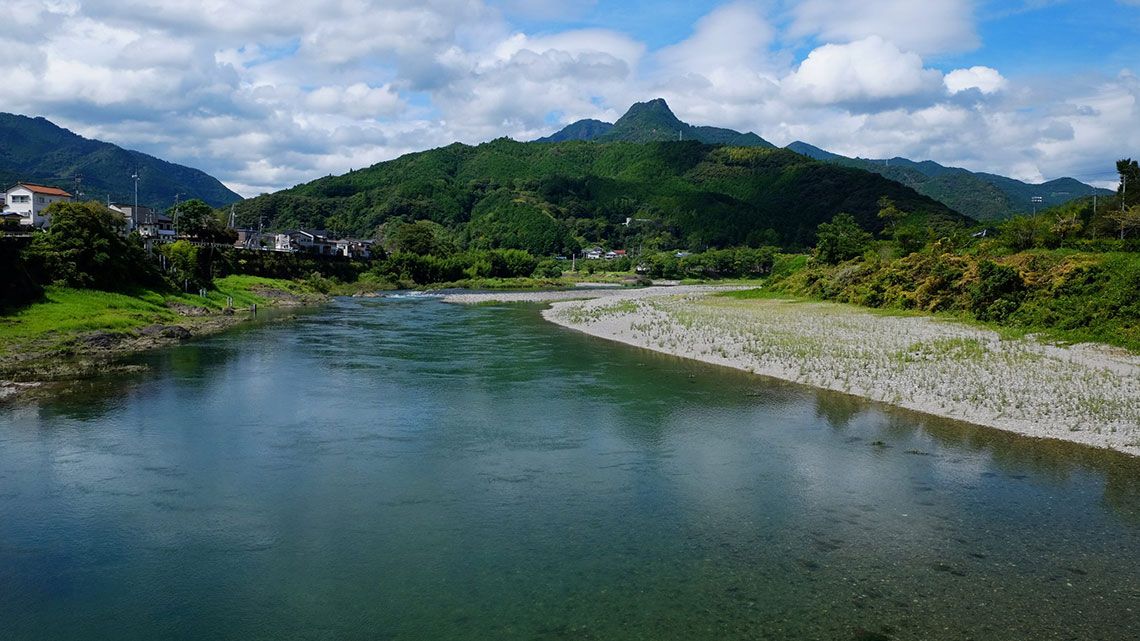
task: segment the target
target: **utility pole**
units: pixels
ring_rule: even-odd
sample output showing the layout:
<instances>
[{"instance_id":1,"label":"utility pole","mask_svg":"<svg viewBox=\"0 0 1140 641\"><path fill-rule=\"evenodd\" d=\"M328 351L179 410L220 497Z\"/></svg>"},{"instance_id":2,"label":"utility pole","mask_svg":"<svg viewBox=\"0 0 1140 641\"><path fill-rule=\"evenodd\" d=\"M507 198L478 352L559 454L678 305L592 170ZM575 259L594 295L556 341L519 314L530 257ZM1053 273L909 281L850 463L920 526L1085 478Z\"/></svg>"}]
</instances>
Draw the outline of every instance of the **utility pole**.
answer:
<instances>
[{"instance_id":1,"label":"utility pole","mask_svg":"<svg viewBox=\"0 0 1140 641\"><path fill-rule=\"evenodd\" d=\"M177 234L178 229L178 225L180 206L180 201L181 193L176 193L174 203L174 207L175 209L173 217L173 224Z\"/></svg>"},{"instance_id":2,"label":"utility pole","mask_svg":"<svg viewBox=\"0 0 1140 641\"><path fill-rule=\"evenodd\" d=\"M138 221L138 186L139 176L137 168L136 168L131 177L134 182L134 197L132 213L134 218Z\"/></svg>"}]
</instances>

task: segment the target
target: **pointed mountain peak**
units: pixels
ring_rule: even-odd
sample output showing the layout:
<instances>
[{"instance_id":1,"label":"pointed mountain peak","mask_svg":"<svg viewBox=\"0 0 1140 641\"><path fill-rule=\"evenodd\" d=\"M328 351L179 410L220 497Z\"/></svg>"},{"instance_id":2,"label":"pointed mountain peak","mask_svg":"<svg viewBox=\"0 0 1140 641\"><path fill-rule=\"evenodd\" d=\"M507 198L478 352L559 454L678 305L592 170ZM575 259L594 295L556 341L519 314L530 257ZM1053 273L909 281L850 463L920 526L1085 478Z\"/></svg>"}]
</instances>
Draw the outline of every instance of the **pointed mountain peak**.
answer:
<instances>
[{"instance_id":1,"label":"pointed mountain peak","mask_svg":"<svg viewBox=\"0 0 1140 641\"><path fill-rule=\"evenodd\" d=\"M656 98L648 101L636 103L613 125L594 120L584 120L573 123L555 134L538 140L538 142L557 142L571 140L592 140L602 142L624 141L641 143L659 141L696 141L712 144L771 147L772 145L753 133L741 133L733 130L707 126L695 127L680 120L672 111L663 98Z\"/></svg>"},{"instance_id":2,"label":"pointed mountain peak","mask_svg":"<svg viewBox=\"0 0 1140 641\"><path fill-rule=\"evenodd\" d=\"M614 125L620 125L625 121L635 120L639 121L652 120L664 124L684 125L671 110L665 100L660 97L646 102L635 103Z\"/></svg>"}]
</instances>

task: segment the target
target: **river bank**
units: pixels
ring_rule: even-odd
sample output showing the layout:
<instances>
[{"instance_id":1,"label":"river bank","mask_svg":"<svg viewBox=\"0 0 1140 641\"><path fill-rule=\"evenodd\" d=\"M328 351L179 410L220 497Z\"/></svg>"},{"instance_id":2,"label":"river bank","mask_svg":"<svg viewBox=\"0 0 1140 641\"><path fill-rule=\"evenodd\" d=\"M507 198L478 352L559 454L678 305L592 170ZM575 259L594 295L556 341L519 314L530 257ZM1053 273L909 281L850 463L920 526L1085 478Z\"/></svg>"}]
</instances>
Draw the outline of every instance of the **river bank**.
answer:
<instances>
[{"instance_id":1,"label":"river bank","mask_svg":"<svg viewBox=\"0 0 1140 641\"><path fill-rule=\"evenodd\" d=\"M259 318L272 311L276 318L287 318L279 309L312 306L327 300L327 296L288 281L250 277L232 277L218 281L218 286L204 297L161 293L147 290L128 294L51 287L42 301L0 318L0 403L51 384L68 382L121 367L114 363L124 355L170 346L221 332Z\"/></svg>"},{"instance_id":2,"label":"river bank","mask_svg":"<svg viewBox=\"0 0 1140 641\"><path fill-rule=\"evenodd\" d=\"M461 295L450 298L451 302L512 301L553 301L542 316L559 325L608 340L853 395L917 411L1040 438L1052 438L1140 455L1140 357L1119 349L1089 344L1061 347L1026 338L1004 338L989 330L928 317L883 315L840 304L764 299L743 300L709 295L714 286L578 293L577 300L568 300L564 294Z\"/></svg>"}]
</instances>

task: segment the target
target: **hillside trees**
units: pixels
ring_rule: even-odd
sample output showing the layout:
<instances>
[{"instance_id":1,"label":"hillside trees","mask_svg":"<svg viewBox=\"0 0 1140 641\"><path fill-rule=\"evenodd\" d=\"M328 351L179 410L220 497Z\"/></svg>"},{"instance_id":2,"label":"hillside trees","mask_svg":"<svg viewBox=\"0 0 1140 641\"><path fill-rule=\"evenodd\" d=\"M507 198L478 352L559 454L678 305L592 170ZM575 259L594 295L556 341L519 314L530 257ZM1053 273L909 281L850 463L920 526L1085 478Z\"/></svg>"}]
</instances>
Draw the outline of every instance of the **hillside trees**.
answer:
<instances>
[{"instance_id":1,"label":"hillside trees","mask_svg":"<svg viewBox=\"0 0 1140 641\"><path fill-rule=\"evenodd\" d=\"M108 290L122 290L133 285L154 283L160 280L156 270L148 260L140 243L122 236L121 229L124 223L123 218L97 202L59 202L51 205L46 211L51 218L51 224L47 231L37 235L26 252L27 259L44 280L59 282L72 287Z\"/></svg>"},{"instance_id":2,"label":"hillside trees","mask_svg":"<svg viewBox=\"0 0 1140 641\"><path fill-rule=\"evenodd\" d=\"M226 227L216 215L214 209L200 199L193 199L174 206L167 210L166 214L174 220L176 231L196 239L215 241L222 241L231 236Z\"/></svg>"},{"instance_id":3,"label":"hillside trees","mask_svg":"<svg viewBox=\"0 0 1140 641\"><path fill-rule=\"evenodd\" d=\"M856 221L854 217L846 213L839 213L833 217L830 223L821 223L818 227L817 236L816 255L818 259L827 264L836 264L862 255L870 246L872 235L861 228Z\"/></svg>"},{"instance_id":4,"label":"hillside trees","mask_svg":"<svg viewBox=\"0 0 1140 641\"><path fill-rule=\"evenodd\" d=\"M1119 231L1119 238L1122 240L1140 230L1140 205L1135 205L1124 209L1111 211L1106 214L1106 218L1114 224L1114 228Z\"/></svg>"},{"instance_id":5,"label":"hillside trees","mask_svg":"<svg viewBox=\"0 0 1140 641\"><path fill-rule=\"evenodd\" d=\"M1126 210L1130 206L1140 204L1140 163L1132 159L1122 159L1116 162L1116 169L1120 176L1120 185L1117 191L1118 198Z\"/></svg>"}]
</instances>

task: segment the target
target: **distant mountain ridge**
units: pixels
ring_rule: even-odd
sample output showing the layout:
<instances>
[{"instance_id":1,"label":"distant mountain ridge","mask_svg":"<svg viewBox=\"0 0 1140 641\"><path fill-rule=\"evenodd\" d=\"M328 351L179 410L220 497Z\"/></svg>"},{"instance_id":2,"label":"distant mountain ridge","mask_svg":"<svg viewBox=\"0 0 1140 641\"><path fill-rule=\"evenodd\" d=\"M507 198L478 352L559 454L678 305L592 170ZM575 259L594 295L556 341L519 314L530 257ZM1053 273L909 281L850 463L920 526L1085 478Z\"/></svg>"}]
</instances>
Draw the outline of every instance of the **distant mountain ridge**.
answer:
<instances>
[{"instance_id":1,"label":"distant mountain ridge","mask_svg":"<svg viewBox=\"0 0 1140 641\"><path fill-rule=\"evenodd\" d=\"M899 182L960 212L979 220L1005 219L1015 214L1031 212L1033 205L1031 198L1040 197L1039 209L1059 205L1079 197L1094 195L1112 196L1115 192L1085 184L1072 178L1065 177L1038 184L1032 184L998 175L945 166L930 160L918 162L906 158L874 159L851 158L830 152L801 141L795 141L785 148L820 161L867 170Z\"/></svg>"},{"instance_id":2,"label":"distant mountain ridge","mask_svg":"<svg viewBox=\"0 0 1140 641\"><path fill-rule=\"evenodd\" d=\"M137 170L139 175L138 192L139 204L159 208L170 207L178 195L183 200L197 198L214 207L221 207L241 200L241 196L229 189L217 179L200 170L169 162L137 151L127 150L110 143L84 138L41 117L33 118L16 114L0 113L0 189L6 189L19 181L57 186L73 193L81 189L85 198L105 201L132 202L134 197L134 182L131 176Z\"/></svg>"},{"instance_id":3,"label":"distant mountain ridge","mask_svg":"<svg viewBox=\"0 0 1140 641\"><path fill-rule=\"evenodd\" d=\"M614 124L591 119L577 121L550 136L539 139L533 142L562 142L572 140L581 140L603 142L631 142L640 143L690 140L710 144L721 144L733 146L774 148L775 146L754 133L742 133L729 129L707 126L693 126L678 119L663 99L657 98L646 102L635 104Z\"/></svg>"}]
</instances>

